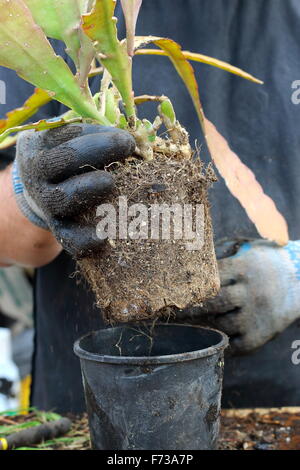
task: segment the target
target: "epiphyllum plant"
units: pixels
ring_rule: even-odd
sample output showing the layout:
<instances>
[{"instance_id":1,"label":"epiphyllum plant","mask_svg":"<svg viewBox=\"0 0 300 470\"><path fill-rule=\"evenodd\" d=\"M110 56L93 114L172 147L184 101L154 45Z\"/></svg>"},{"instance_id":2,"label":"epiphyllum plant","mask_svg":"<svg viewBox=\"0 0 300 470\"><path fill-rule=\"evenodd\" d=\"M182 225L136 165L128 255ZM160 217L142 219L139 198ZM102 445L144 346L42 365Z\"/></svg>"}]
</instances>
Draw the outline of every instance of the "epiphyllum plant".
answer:
<instances>
[{"instance_id":1,"label":"epiphyllum plant","mask_svg":"<svg viewBox=\"0 0 300 470\"><path fill-rule=\"evenodd\" d=\"M0 0L1 16L0 43L0 65L13 69L25 80L38 87L21 108L11 111L0 123L0 147L4 148L14 143L18 132L27 129L44 130L84 120L97 124L120 127L132 133L136 140L136 153L145 163L137 170L136 163L129 163L130 171L145 175L149 182L156 178L161 182L156 166L170 174L170 162L180 165L184 168L182 177L189 178L194 190L186 195L189 201L205 203L206 199L194 198L195 188L207 188L203 182L205 179L200 166L196 177L187 133L177 121L171 101L165 96L135 96L132 87L132 56L139 54L165 55L170 59L186 86L192 99L213 161L232 194L238 199L262 236L283 245L289 241L286 222L271 199L264 192L252 173L230 149L226 141L206 118L201 105L198 88L191 61L198 61L218 67L252 81L261 82L240 69L213 58L182 50L179 44L170 39L159 37L135 37L135 27L142 0L121 0L127 26L127 38L122 41L118 39L114 13L116 0ZM128 319L136 315L130 313L127 304L122 304L117 300L113 306L112 298L118 297L117 292L123 297L132 299L128 301L134 311L140 310L143 318L150 317L164 305L175 305L182 307L191 302L197 303L217 291L217 281L201 291L195 287L202 280L202 285L209 284L203 272L208 268L203 259L195 260L194 254L189 260L181 260L181 264L190 265L189 276L194 276L194 281L188 280L190 287L181 294L164 289L153 292L153 279L146 295L143 291L137 299L137 287L128 288L129 280L138 282L142 273L130 271L128 259L134 257L134 252L127 252L128 273L123 292L118 281L116 292L103 273L108 270L122 277L125 271L118 271L111 265L103 267L99 259L92 269L88 262L83 268L96 292L97 285L101 284L101 294L98 298L100 306L110 308L111 318ZM35 123L22 125L43 105L53 98L71 109L60 120L50 122L43 120ZM158 101L158 115L154 122L139 118L136 113L137 105L145 101ZM73 61L77 71L73 74L62 58L56 55L46 37L62 40L66 46L66 51ZM88 82L89 77L102 73L101 89L95 96L91 95ZM157 135L162 123L167 127L168 139ZM125 193L124 180L117 176L120 169L115 168L117 182ZM193 266L198 263L203 273L195 273ZM183 284L182 279L169 279L170 283ZM152 302L151 298L163 297L163 303ZM153 43L158 49L143 48ZM216 271L215 257L210 272ZM144 196L140 191L136 192L142 201ZM172 183L181 186L174 176ZM120 110L120 100L123 104L124 114ZM144 255L138 249L138 260ZM167 254L176 258L174 251ZM117 258L120 262L120 253L117 249ZM103 274L101 281L96 272ZM118 317L116 310L124 313ZM119 270L122 263L116 261ZM169 162L161 161L168 156ZM145 181L139 181L144 188ZM171 271L175 266L167 266ZM153 251L150 256L153 262ZM186 299L183 303L182 294ZM121 251L124 255L124 246Z\"/></svg>"}]
</instances>

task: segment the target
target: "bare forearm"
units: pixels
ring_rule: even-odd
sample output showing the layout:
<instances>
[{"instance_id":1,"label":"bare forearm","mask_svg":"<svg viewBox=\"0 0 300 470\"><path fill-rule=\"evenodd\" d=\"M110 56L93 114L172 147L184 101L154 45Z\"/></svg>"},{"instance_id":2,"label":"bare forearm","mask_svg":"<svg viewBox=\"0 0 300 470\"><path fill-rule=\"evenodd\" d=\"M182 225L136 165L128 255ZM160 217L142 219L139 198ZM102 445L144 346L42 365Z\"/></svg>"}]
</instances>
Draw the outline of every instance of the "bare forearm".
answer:
<instances>
[{"instance_id":1,"label":"bare forearm","mask_svg":"<svg viewBox=\"0 0 300 470\"><path fill-rule=\"evenodd\" d=\"M8 266L13 264L17 264L34 267L39 267L47 264L53 260L61 251L61 247L51 233L34 225L24 217L17 205L13 192L11 174L11 166L5 170L0 172L0 266Z\"/></svg>"}]
</instances>

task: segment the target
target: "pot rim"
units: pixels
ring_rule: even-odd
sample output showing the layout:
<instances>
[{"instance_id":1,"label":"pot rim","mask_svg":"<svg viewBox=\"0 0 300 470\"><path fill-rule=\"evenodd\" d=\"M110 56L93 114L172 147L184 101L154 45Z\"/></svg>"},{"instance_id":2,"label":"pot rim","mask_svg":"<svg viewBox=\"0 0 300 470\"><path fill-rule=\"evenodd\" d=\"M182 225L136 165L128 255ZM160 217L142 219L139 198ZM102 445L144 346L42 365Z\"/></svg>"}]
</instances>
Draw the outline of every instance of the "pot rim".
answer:
<instances>
[{"instance_id":1,"label":"pot rim","mask_svg":"<svg viewBox=\"0 0 300 470\"><path fill-rule=\"evenodd\" d=\"M184 324L176 324L170 323L166 324L162 323L157 323L156 326L164 326L197 328L203 330L207 330L215 332L219 334L221 338L220 342L207 348L183 353L157 356L116 356L93 353L84 350L80 345L81 341L89 336L90 336L101 330L94 330L84 335L75 341L73 351L81 359L88 360L92 362L125 365L153 365L183 362L211 356L228 347L229 343L228 335L216 329L196 325ZM122 328L122 326L112 328Z\"/></svg>"}]
</instances>

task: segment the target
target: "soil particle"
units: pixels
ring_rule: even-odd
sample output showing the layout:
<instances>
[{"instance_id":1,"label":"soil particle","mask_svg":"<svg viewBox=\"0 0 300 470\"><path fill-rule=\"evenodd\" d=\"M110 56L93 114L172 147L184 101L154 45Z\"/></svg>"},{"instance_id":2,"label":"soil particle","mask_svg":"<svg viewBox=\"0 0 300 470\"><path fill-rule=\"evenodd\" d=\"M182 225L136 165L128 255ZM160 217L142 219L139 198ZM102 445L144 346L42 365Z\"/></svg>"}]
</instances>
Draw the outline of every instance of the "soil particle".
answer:
<instances>
[{"instance_id":1,"label":"soil particle","mask_svg":"<svg viewBox=\"0 0 300 470\"><path fill-rule=\"evenodd\" d=\"M222 410L221 431L219 448L222 450L300 450L300 408L288 411L278 408L279 409L252 410Z\"/></svg>"},{"instance_id":2,"label":"soil particle","mask_svg":"<svg viewBox=\"0 0 300 470\"><path fill-rule=\"evenodd\" d=\"M172 409L174 409L176 405L177 402L175 398L171 397L168 397L169 408Z\"/></svg>"},{"instance_id":3,"label":"soil particle","mask_svg":"<svg viewBox=\"0 0 300 470\"><path fill-rule=\"evenodd\" d=\"M214 404L210 405L209 409L206 415L205 419L207 423L209 428L215 423L219 415L219 410L217 405L212 405Z\"/></svg>"}]
</instances>

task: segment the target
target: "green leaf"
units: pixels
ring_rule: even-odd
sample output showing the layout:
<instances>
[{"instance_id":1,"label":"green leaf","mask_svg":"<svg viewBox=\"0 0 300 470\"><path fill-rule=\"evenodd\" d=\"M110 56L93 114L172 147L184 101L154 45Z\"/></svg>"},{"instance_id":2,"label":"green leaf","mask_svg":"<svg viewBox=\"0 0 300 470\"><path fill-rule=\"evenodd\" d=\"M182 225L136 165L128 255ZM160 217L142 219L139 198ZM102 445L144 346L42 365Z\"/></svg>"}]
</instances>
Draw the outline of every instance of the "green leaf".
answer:
<instances>
[{"instance_id":1,"label":"green leaf","mask_svg":"<svg viewBox=\"0 0 300 470\"><path fill-rule=\"evenodd\" d=\"M54 412L49 412L41 411L37 410L35 414L39 418L44 422L47 421L53 421L57 420L62 419L62 416Z\"/></svg>"},{"instance_id":2,"label":"green leaf","mask_svg":"<svg viewBox=\"0 0 300 470\"><path fill-rule=\"evenodd\" d=\"M77 29L80 22L80 17L84 12L85 4L85 0L41 0L24 0L24 1L31 11L35 21L43 30L47 36L56 39L62 40L67 43L64 38L69 37L72 29L75 31Z\"/></svg>"},{"instance_id":3,"label":"green leaf","mask_svg":"<svg viewBox=\"0 0 300 470\"><path fill-rule=\"evenodd\" d=\"M6 118L0 120L0 135L8 129L20 125L31 117L43 106L49 102L53 99L46 91L39 88L36 88L34 92L25 102L21 107L10 111L6 114ZM14 137L7 137L0 145L0 149L6 148L16 143L16 136ZM79 116L75 111L68 111L63 117L67 120L72 119ZM88 76L95 76L103 72L103 69L98 68L92 71Z\"/></svg>"},{"instance_id":4,"label":"green leaf","mask_svg":"<svg viewBox=\"0 0 300 470\"><path fill-rule=\"evenodd\" d=\"M117 102L116 101L114 93L112 88L109 88L105 93L105 117L114 125L117 121L120 113Z\"/></svg>"},{"instance_id":5,"label":"green leaf","mask_svg":"<svg viewBox=\"0 0 300 470\"><path fill-rule=\"evenodd\" d=\"M172 104L170 100L168 99L162 101L158 108L160 116L162 117L167 129L168 129L175 125L176 121L176 117L174 109Z\"/></svg>"},{"instance_id":6,"label":"green leaf","mask_svg":"<svg viewBox=\"0 0 300 470\"><path fill-rule=\"evenodd\" d=\"M90 94L89 88L88 79L91 68L92 63L95 56L94 48L92 43L80 27L79 33L80 43L80 48L78 52L78 59L79 63L78 72L78 82L81 87L85 86L86 93L89 92Z\"/></svg>"},{"instance_id":7,"label":"green leaf","mask_svg":"<svg viewBox=\"0 0 300 470\"><path fill-rule=\"evenodd\" d=\"M126 119L124 115L125 114L120 114L119 120L118 127L122 129L126 129L128 128L128 124Z\"/></svg>"},{"instance_id":8,"label":"green leaf","mask_svg":"<svg viewBox=\"0 0 300 470\"><path fill-rule=\"evenodd\" d=\"M96 49L99 54L99 60L111 75L114 84L121 94L126 109L127 117L135 117L135 110L132 87L132 78L131 73L132 63L131 58L127 55L126 44L119 41L117 36L116 19L114 15L116 0L96 0L94 7L90 14L83 15L82 19L83 23L83 28L88 37L93 41Z\"/></svg>"},{"instance_id":9,"label":"green leaf","mask_svg":"<svg viewBox=\"0 0 300 470\"><path fill-rule=\"evenodd\" d=\"M63 443L66 445L78 442L82 442L86 440L86 438L78 437L59 437L61 438L57 438L50 440L43 442L45 443L39 444L39 448L43 448L57 445L58 444Z\"/></svg>"},{"instance_id":10,"label":"green leaf","mask_svg":"<svg viewBox=\"0 0 300 470\"><path fill-rule=\"evenodd\" d=\"M27 414L30 412L34 412L36 411L36 407L32 406L30 407L20 408L12 410L6 410L2 412L0 412L0 416L17 416L21 414Z\"/></svg>"},{"instance_id":11,"label":"green leaf","mask_svg":"<svg viewBox=\"0 0 300 470\"><path fill-rule=\"evenodd\" d=\"M81 26L81 15L86 12L86 0L42 0L42 5L40 0L24 0L31 12L35 21L43 30L47 36L55 39L62 40L67 46L66 50L74 62L79 71L80 79L81 85L87 77L94 55L94 51L91 42L83 33Z\"/></svg>"},{"instance_id":12,"label":"green leaf","mask_svg":"<svg viewBox=\"0 0 300 470\"><path fill-rule=\"evenodd\" d=\"M38 421L30 421L26 422L14 425L4 426L0 426L0 435L2 436L6 436L11 434L22 430L25 429L40 425L41 423Z\"/></svg>"},{"instance_id":13,"label":"green leaf","mask_svg":"<svg viewBox=\"0 0 300 470\"><path fill-rule=\"evenodd\" d=\"M48 37L64 41L67 46L67 51L72 58L75 64L78 65L78 52L80 48L80 42L78 32L80 25L81 16L84 12L85 0L42 0L42 6L40 0L24 0L24 1L30 10L36 23L40 26Z\"/></svg>"},{"instance_id":14,"label":"green leaf","mask_svg":"<svg viewBox=\"0 0 300 470\"><path fill-rule=\"evenodd\" d=\"M36 131L40 131L50 129L57 128L67 124L72 124L78 122L82 122L82 118L80 117L69 120L62 118L56 121L41 120L35 123L26 124L22 126L18 126L14 127L8 129L0 135L0 148L4 148L6 139L8 138L11 133L16 133L21 132L27 130L35 129Z\"/></svg>"},{"instance_id":15,"label":"green leaf","mask_svg":"<svg viewBox=\"0 0 300 470\"><path fill-rule=\"evenodd\" d=\"M19 447L13 450L18 451L31 450L29 451L34 450L47 450L45 449L40 449L36 447Z\"/></svg>"},{"instance_id":16,"label":"green leaf","mask_svg":"<svg viewBox=\"0 0 300 470\"><path fill-rule=\"evenodd\" d=\"M83 94L81 89L71 71L61 57L56 55L40 27L36 25L29 10L22 0L17 0L0 0L1 19L0 40L0 65L17 71L20 77L36 86L45 90L50 93L52 97L74 110L84 117L95 119L101 122L101 117L97 111L93 102L86 99Z\"/></svg>"},{"instance_id":17,"label":"green leaf","mask_svg":"<svg viewBox=\"0 0 300 470\"><path fill-rule=\"evenodd\" d=\"M142 4L142 0L121 0L121 3L125 18L126 26L127 50L129 56L134 56L134 41L136 25L139 12Z\"/></svg>"}]
</instances>

